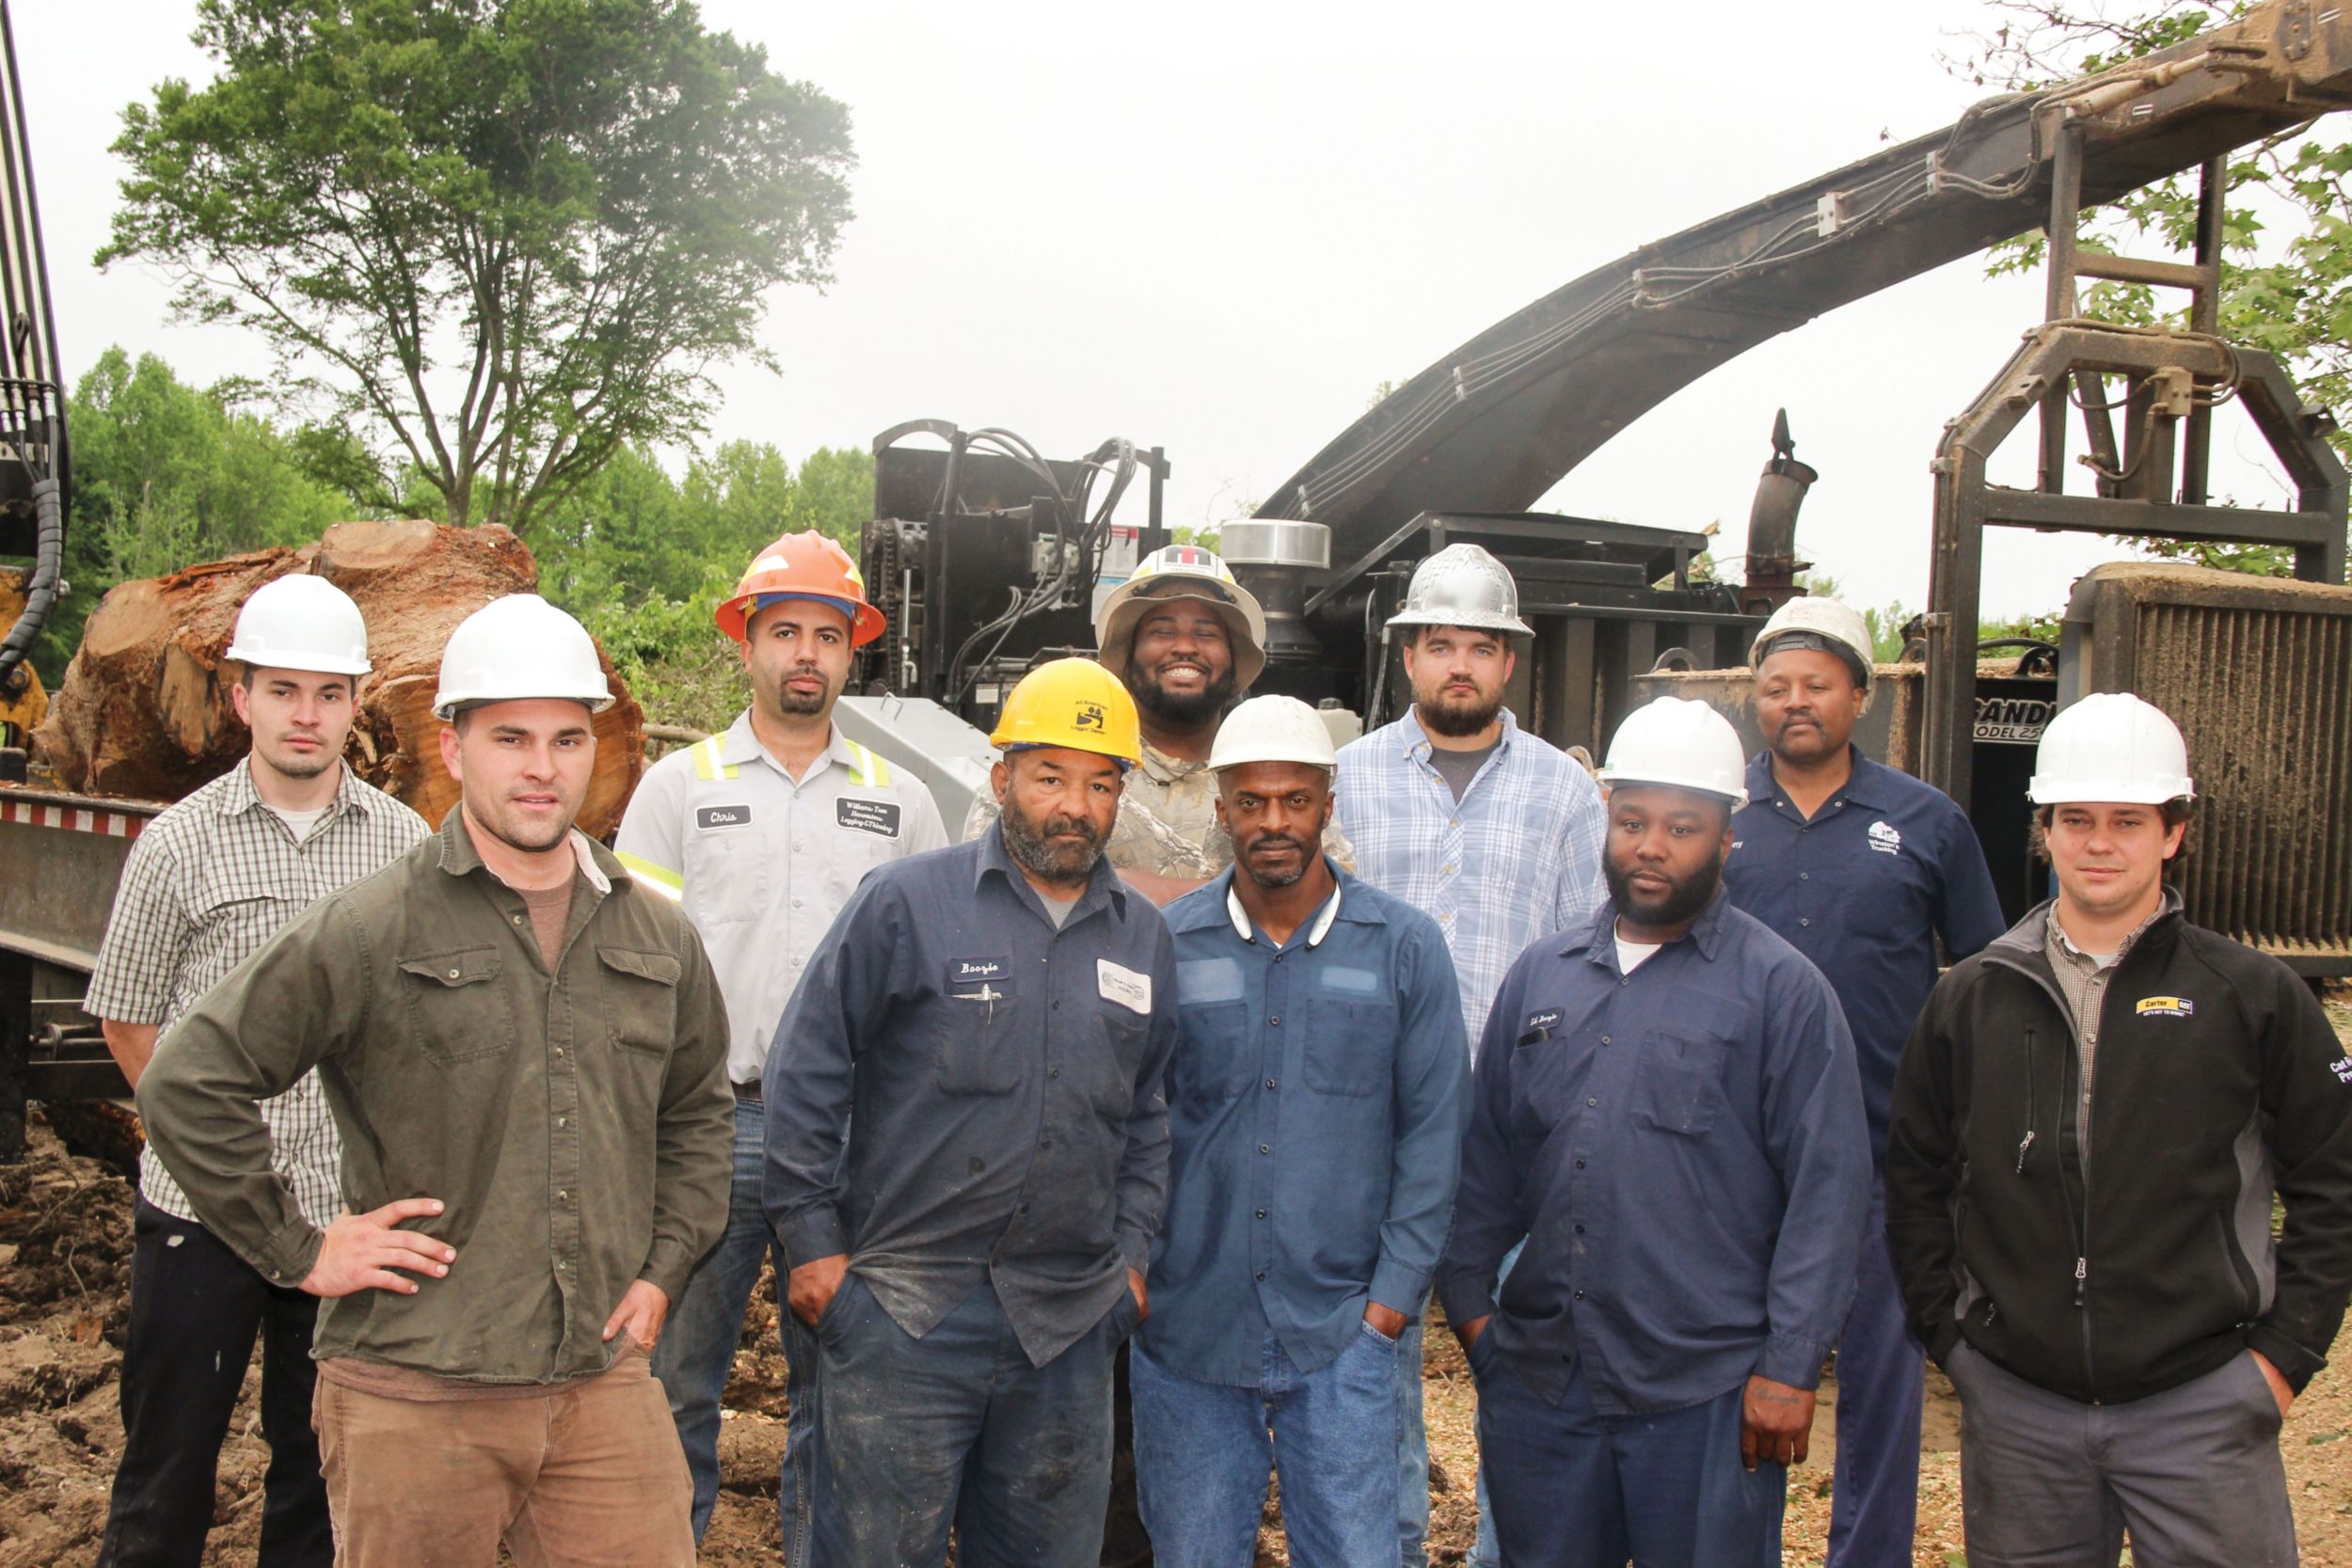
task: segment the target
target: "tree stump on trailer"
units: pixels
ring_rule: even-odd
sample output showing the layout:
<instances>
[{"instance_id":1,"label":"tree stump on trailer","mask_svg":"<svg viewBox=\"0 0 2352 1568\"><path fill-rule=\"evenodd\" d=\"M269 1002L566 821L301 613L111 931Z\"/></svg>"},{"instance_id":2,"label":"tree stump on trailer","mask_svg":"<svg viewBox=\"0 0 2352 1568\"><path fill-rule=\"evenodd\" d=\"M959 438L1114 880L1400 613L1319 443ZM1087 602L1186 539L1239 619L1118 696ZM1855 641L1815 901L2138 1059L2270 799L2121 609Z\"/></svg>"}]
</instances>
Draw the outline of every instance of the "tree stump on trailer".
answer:
<instances>
[{"instance_id":1,"label":"tree stump on trailer","mask_svg":"<svg viewBox=\"0 0 2352 1568\"><path fill-rule=\"evenodd\" d=\"M294 572L320 574L353 596L366 619L373 673L359 681L358 709L345 758L363 778L395 795L437 826L459 796L438 754L439 721L431 715L442 649L457 624L495 597L536 589L536 564L521 542L501 526L462 529L414 521L340 523L313 546L252 552L114 587L94 612L34 744L64 787L86 793L174 800L230 769L248 749L249 737L229 697L241 667L224 657L240 606L262 583ZM599 649L616 703L595 721L598 754L579 826L598 838L612 832L644 768L643 713Z\"/></svg>"}]
</instances>

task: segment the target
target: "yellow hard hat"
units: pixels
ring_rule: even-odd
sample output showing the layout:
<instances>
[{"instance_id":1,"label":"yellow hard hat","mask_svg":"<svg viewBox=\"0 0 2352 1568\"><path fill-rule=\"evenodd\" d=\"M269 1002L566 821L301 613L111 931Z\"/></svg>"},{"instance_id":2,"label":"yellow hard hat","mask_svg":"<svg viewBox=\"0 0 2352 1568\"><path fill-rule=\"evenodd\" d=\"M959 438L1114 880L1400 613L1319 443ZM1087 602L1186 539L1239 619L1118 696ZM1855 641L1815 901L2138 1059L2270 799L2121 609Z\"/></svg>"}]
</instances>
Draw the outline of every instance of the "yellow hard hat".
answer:
<instances>
[{"instance_id":1,"label":"yellow hard hat","mask_svg":"<svg viewBox=\"0 0 2352 1568\"><path fill-rule=\"evenodd\" d=\"M1091 658L1066 657L1045 663L1028 673L1006 698L990 743L1008 751L1028 747L1063 747L1104 754L1130 767L1139 759L1139 720L1134 701L1118 678Z\"/></svg>"}]
</instances>

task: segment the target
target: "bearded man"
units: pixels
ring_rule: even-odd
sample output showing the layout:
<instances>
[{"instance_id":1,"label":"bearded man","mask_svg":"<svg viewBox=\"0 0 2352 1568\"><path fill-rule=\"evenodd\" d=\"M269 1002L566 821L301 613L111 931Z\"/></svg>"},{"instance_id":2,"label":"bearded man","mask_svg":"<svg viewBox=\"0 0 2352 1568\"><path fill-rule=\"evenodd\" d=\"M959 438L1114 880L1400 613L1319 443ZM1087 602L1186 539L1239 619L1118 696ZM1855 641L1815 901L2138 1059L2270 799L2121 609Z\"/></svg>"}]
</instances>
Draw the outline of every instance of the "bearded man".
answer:
<instances>
[{"instance_id":1,"label":"bearded man","mask_svg":"<svg viewBox=\"0 0 2352 1568\"><path fill-rule=\"evenodd\" d=\"M1177 1036L1174 949L1158 909L1117 878L1103 855L1138 741L1135 705L1118 680L1094 661L1069 658L1037 668L1009 695L992 740L1006 752L993 773L998 829L963 846L876 867L820 944L785 1014L765 1069L766 1212L787 1262L787 1307L814 1334L823 1391L813 1447L814 1560L839 1568L937 1568L954 1528L960 1561L1094 1568L1110 1485L1112 1356L1147 1312L1145 1275L1167 1187L1168 1117L1161 1085Z\"/></svg>"},{"instance_id":2,"label":"bearded man","mask_svg":"<svg viewBox=\"0 0 2352 1568\"><path fill-rule=\"evenodd\" d=\"M1853 1047L1834 990L1811 962L1722 895L1732 813L1745 800L1745 760L1730 723L1706 705L1663 697L1624 721L1599 776L1610 788L1605 864L1611 897L1584 930L1531 946L1506 975L1480 1045L1453 1232L1436 1286L1478 1382L1478 1432L1502 1558L1523 1568L1758 1568L1778 1562L1788 1465L1806 1458L1818 1381L1851 1300L1872 1167ZM1517 1267L1498 1281L1503 1257L1525 1241Z\"/></svg>"}]
</instances>

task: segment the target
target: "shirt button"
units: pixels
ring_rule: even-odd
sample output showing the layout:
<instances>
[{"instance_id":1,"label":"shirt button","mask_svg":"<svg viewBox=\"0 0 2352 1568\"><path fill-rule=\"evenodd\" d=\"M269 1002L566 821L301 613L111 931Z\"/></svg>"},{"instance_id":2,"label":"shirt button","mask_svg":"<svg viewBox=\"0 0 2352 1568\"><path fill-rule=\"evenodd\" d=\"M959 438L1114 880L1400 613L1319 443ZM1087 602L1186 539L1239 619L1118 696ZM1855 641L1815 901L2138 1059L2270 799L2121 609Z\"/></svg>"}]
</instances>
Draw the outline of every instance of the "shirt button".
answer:
<instances>
[{"instance_id":1,"label":"shirt button","mask_svg":"<svg viewBox=\"0 0 2352 1568\"><path fill-rule=\"evenodd\" d=\"M1588 1107L1594 1107L1597 1105L1597 1098L1588 1098L1587 1103Z\"/></svg>"},{"instance_id":2,"label":"shirt button","mask_svg":"<svg viewBox=\"0 0 2352 1568\"><path fill-rule=\"evenodd\" d=\"M1581 1290L1572 1291L1572 1299L1580 1301L1584 1298L1584 1292Z\"/></svg>"},{"instance_id":3,"label":"shirt button","mask_svg":"<svg viewBox=\"0 0 2352 1568\"><path fill-rule=\"evenodd\" d=\"M1049 1069L1049 1077L1057 1079L1060 1076L1058 1068L1054 1068Z\"/></svg>"},{"instance_id":4,"label":"shirt button","mask_svg":"<svg viewBox=\"0 0 2352 1568\"><path fill-rule=\"evenodd\" d=\"M804 902L802 898L796 897L791 900L791 907L797 909L804 907Z\"/></svg>"},{"instance_id":5,"label":"shirt button","mask_svg":"<svg viewBox=\"0 0 2352 1568\"><path fill-rule=\"evenodd\" d=\"M564 1049L560 1047L556 1047L553 1051L553 1055L559 1059L563 1057L564 1053Z\"/></svg>"},{"instance_id":6,"label":"shirt button","mask_svg":"<svg viewBox=\"0 0 2352 1568\"><path fill-rule=\"evenodd\" d=\"M1584 1159L1577 1159L1574 1163L1574 1168L1578 1170L1585 1169L1586 1162Z\"/></svg>"},{"instance_id":7,"label":"shirt button","mask_svg":"<svg viewBox=\"0 0 2352 1568\"><path fill-rule=\"evenodd\" d=\"M1018 1206L1018 1212L1022 1214L1027 1214L1030 1211L1030 1204L1024 1202Z\"/></svg>"},{"instance_id":8,"label":"shirt button","mask_svg":"<svg viewBox=\"0 0 2352 1568\"><path fill-rule=\"evenodd\" d=\"M1270 1015L1268 1019L1269 1025L1274 1026L1279 1026L1280 1022L1279 1015Z\"/></svg>"},{"instance_id":9,"label":"shirt button","mask_svg":"<svg viewBox=\"0 0 2352 1568\"><path fill-rule=\"evenodd\" d=\"M800 843L794 843L791 847L791 853L798 854L804 852L805 846Z\"/></svg>"},{"instance_id":10,"label":"shirt button","mask_svg":"<svg viewBox=\"0 0 2352 1568\"><path fill-rule=\"evenodd\" d=\"M1607 1035L1603 1035L1600 1038L1599 1043L1603 1045L1607 1045L1612 1043L1612 1037Z\"/></svg>"},{"instance_id":11,"label":"shirt button","mask_svg":"<svg viewBox=\"0 0 2352 1568\"><path fill-rule=\"evenodd\" d=\"M1581 1235L1585 1233L1585 1227L1581 1224L1577 1224L1573 1226L1573 1233Z\"/></svg>"},{"instance_id":12,"label":"shirt button","mask_svg":"<svg viewBox=\"0 0 2352 1568\"><path fill-rule=\"evenodd\" d=\"M1277 1080L1270 1077L1265 1080L1265 1087L1271 1090L1277 1088Z\"/></svg>"},{"instance_id":13,"label":"shirt button","mask_svg":"<svg viewBox=\"0 0 2352 1568\"><path fill-rule=\"evenodd\" d=\"M568 1202L568 1192L564 1190L559 1190L557 1196L560 1201Z\"/></svg>"},{"instance_id":14,"label":"shirt button","mask_svg":"<svg viewBox=\"0 0 2352 1568\"><path fill-rule=\"evenodd\" d=\"M523 917L518 914L510 917L512 923L518 926L522 924Z\"/></svg>"},{"instance_id":15,"label":"shirt button","mask_svg":"<svg viewBox=\"0 0 2352 1568\"><path fill-rule=\"evenodd\" d=\"M1258 1146L1258 1151L1263 1155L1270 1153L1270 1145L1263 1143Z\"/></svg>"},{"instance_id":16,"label":"shirt button","mask_svg":"<svg viewBox=\"0 0 2352 1568\"><path fill-rule=\"evenodd\" d=\"M1800 925L1804 927L1809 927L1811 923L1809 918L1801 918Z\"/></svg>"},{"instance_id":17,"label":"shirt button","mask_svg":"<svg viewBox=\"0 0 2352 1568\"><path fill-rule=\"evenodd\" d=\"M1053 1010L1058 1010L1060 1004L1059 1000L1055 1000L1051 1006Z\"/></svg>"},{"instance_id":18,"label":"shirt button","mask_svg":"<svg viewBox=\"0 0 2352 1568\"><path fill-rule=\"evenodd\" d=\"M564 1128L568 1126L567 1118L559 1117L557 1122L558 1128Z\"/></svg>"},{"instance_id":19,"label":"shirt button","mask_svg":"<svg viewBox=\"0 0 2352 1568\"><path fill-rule=\"evenodd\" d=\"M1255 1276L1257 1280L1263 1281L1266 1277L1266 1273L1263 1271L1258 1271Z\"/></svg>"},{"instance_id":20,"label":"shirt button","mask_svg":"<svg viewBox=\"0 0 2352 1568\"><path fill-rule=\"evenodd\" d=\"M1263 1209L1260 1209L1255 1212L1256 1218L1263 1220L1266 1217L1267 1212Z\"/></svg>"},{"instance_id":21,"label":"shirt button","mask_svg":"<svg viewBox=\"0 0 2352 1568\"><path fill-rule=\"evenodd\" d=\"M454 980L460 977L460 970L453 968L447 972L448 978Z\"/></svg>"},{"instance_id":22,"label":"shirt button","mask_svg":"<svg viewBox=\"0 0 2352 1568\"><path fill-rule=\"evenodd\" d=\"M1800 880L1809 880L1809 872L1800 872Z\"/></svg>"}]
</instances>

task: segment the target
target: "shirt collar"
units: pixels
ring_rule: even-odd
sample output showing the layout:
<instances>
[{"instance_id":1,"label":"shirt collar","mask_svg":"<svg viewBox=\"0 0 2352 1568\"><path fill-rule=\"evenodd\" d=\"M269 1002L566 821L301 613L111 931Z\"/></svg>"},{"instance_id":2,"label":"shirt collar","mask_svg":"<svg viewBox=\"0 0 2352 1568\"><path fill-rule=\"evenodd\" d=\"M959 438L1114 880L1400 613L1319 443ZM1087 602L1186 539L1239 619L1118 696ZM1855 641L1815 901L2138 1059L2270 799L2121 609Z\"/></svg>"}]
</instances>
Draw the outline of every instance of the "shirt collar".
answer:
<instances>
[{"instance_id":1,"label":"shirt collar","mask_svg":"<svg viewBox=\"0 0 2352 1568\"><path fill-rule=\"evenodd\" d=\"M2164 884L2156 909L2123 938L2113 956L2112 964L2119 964L2154 923L2185 907L2182 896L2170 884ZM2047 916L2047 940L2054 953L2071 956L2096 966L2097 958L2078 946L2064 929L2055 898L2050 904Z\"/></svg>"},{"instance_id":2,"label":"shirt collar","mask_svg":"<svg viewBox=\"0 0 2352 1568\"><path fill-rule=\"evenodd\" d=\"M1613 899L1605 899L1581 939L1571 941L1560 949L1561 957L1572 956L1581 948L1590 960L1614 970L1617 911ZM1717 958L1722 942L1722 931L1730 905L1726 890L1719 886L1714 897L1685 935L1697 947L1703 958L1711 962Z\"/></svg>"},{"instance_id":3,"label":"shirt collar","mask_svg":"<svg viewBox=\"0 0 2352 1568\"><path fill-rule=\"evenodd\" d=\"M1310 950L1318 947L1339 917L1344 891L1343 887L1335 884L1333 892L1306 930L1306 945ZM1229 871L1226 876L1225 905L1232 927L1243 941L1255 943L1256 940L1253 927L1239 897L1232 874Z\"/></svg>"},{"instance_id":4,"label":"shirt collar","mask_svg":"<svg viewBox=\"0 0 2352 1568\"><path fill-rule=\"evenodd\" d=\"M447 874L462 877L477 869L487 870L463 821L462 803L451 806L439 830L440 845L439 866ZM575 827L566 840L573 852L580 873L600 895L613 892L616 879L624 885L631 885L616 860L610 868L603 864L601 857L610 854Z\"/></svg>"},{"instance_id":5,"label":"shirt collar","mask_svg":"<svg viewBox=\"0 0 2352 1568\"><path fill-rule=\"evenodd\" d=\"M790 776L759 739L752 726L751 712L747 706L723 734L720 741L720 759L725 765L738 767L754 762L764 763L790 781ZM851 773L859 767L838 724L829 723L828 744L818 759L818 768L837 764Z\"/></svg>"},{"instance_id":6,"label":"shirt collar","mask_svg":"<svg viewBox=\"0 0 2352 1568\"><path fill-rule=\"evenodd\" d=\"M226 785L217 804L218 816L232 816L264 804L252 780L252 763L249 752L225 776ZM327 811L335 813L349 809L371 811L373 803L369 791L364 788L349 760L344 758L335 796L331 798Z\"/></svg>"},{"instance_id":7,"label":"shirt collar","mask_svg":"<svg viewBox=\"0 0 2352 1568\"><path fill-rule=\"evenodd\" d=\"M1891 797L1885 786L1886 768L1849 742L1851 776L1824 804L1841 800L1864 809L1883 812L1889 809ZM1772 769L1772 753L1769 748L1760 751L1750 762L1746 780L1750 800L1777 802L1785 799Z\"/></svg>"}]
</instances>

